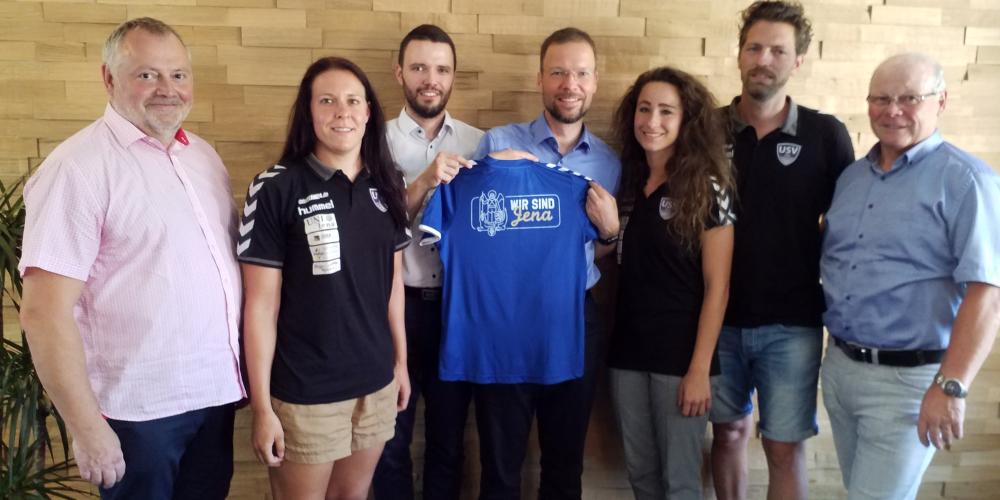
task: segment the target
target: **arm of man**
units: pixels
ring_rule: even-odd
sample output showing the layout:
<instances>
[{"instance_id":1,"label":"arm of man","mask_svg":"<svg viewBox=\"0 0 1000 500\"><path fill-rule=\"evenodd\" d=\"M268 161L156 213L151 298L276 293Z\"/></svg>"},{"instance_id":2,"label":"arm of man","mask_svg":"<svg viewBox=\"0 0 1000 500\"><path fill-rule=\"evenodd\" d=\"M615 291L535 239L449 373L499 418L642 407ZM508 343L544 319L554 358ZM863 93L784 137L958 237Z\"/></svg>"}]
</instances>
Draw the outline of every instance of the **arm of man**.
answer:
<instances>
[{"instance_id":1,"label":"arm of man","mask_svg":"<svg viewBox=\"0 0 1000 500\"><path fill-rule=\"evenodd\" d=\"M1000 325L1000 288L988 284L972 282L967 284L966 295L959 308L952 330L949 346L939 369L946 377L959 379L968 388L984 362L992 347ZM963 398L950 397L936 384L932 384L928 389L922 402L917 427L918 437L925 446L932 444L937 448L950 449L951 441L963 438L963 423L966 404Z\"/></svg>"},{"instance_id":2,"label":"arm of man","mask_svg":"<svg viewBox=\"0 0 1000 500\"><path fill-rule=\"evenodd\" d=\"M428 192L440 185L449 183L459 172L461 168L471 168L476 163L459 155L444 152L440 152L426 169L407 187L406 198L406 207L409 218L414 219L424 203Z\"/></svg>"},{"instance_id":3,"label":"arm of man","mask_svg":"<svg viewBox=\"0 0 1000 500\"><path fill-rule=\"evenodd\" d=\"M270 379L276 344L278 312L280 308L280 293L282 281L281 269L245 263L241 265L245 290L244 317L244 337L247 369L253 418L252 441L255 454L260 462L270 467L280 466L284 456L284 440L282 426L270 403Z\"/></svg>"},{"instance_id":4,"label":"arm of man","mask_svg":"<svg viewBox=\"0 0 1000 500\"><path fill-rule=\"evenodd\" d=\"M709 380L711 364L722 325L728 300L730 276L734 241L734 225L728 224L703 231L701 238L704 293L693 354L687 372L681 382L678 393L678 403L683 416L701 416L711 408L711 389Z\"/></svg>"},{"instance_id":5,"label":"arm of man","mask_svg":"<svg viewBox=\"0 0 1000 500\"><path fill-rule=\"evenodd\" d=\"M125 473L125 464L119 439L102 415L86 371L86 362L82 340L72 310L83 292L84 282L33 267L26 270L24 277L20 320L29 345L36 371L49 396L62 416L73 439L72 450L82 478L94 484L109 488L119 481Z\"/></svg>"},{"instance_id":6,"label":"arm of man","mask_svg":"<svg viewBox=\"0 0 1000 500\"><path fill-rule=\"evenodd\" d=\"M395 354L394 365L394 374L398 388L397 411L402 411L406 409L411 391L407 365L407 350L405 328L405 307L404 290L402 274L402 250L395 252L394 261L394 268L392 286L389 303L388 316L390 331L392 336Z\"/></svg>"},{"instance_id":7,"label":"arm of man","mask_svg":"<svg viewBox=\"0 0 1000 500\"><path fill-rule=\"evenodd\" d=\"M620 221L615 198L599 183L592 181L587 194L586 209L588 217L597 229L599 239L607 240L619 235ZM611 253L615 247L614 243L606 245L596 241L595 259L599 259Z\"/></svg>"}]
</instances>

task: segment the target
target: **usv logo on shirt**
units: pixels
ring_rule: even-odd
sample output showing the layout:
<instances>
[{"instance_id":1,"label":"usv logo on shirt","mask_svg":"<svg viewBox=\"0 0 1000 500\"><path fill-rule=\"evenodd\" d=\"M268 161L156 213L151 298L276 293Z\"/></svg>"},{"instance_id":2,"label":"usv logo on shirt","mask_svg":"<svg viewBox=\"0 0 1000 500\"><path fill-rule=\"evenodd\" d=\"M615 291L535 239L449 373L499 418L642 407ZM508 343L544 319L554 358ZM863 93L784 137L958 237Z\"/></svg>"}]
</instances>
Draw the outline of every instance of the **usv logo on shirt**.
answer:
<instances>
[{"instance_id":1,"label":"usv logo on shirt","mask_svg":"<svg viewBox=\"0 0 1000 500\"><path fill-rule=\"evenodd\" d=\"M799 155L802 146L794 143L778 143L776 149L777 157L780 163L785 166L788 166L795 162Z\"/></svg>"},{"instance_id":2,"label":"usv logo on shirt","mask_svg":"<svg viewBox=\"0 0 1000 500\"><path fill-rule=\"evenodd\" d=\"M527 229L556 228L560 226L561 218L559 195L551 194L523 195L507 195L491 190L471 199L471 214L470 221L473 229L479 232L485 232L491 237L495 236L497 232L514 229Z\"/></svg>"}]
</instances>

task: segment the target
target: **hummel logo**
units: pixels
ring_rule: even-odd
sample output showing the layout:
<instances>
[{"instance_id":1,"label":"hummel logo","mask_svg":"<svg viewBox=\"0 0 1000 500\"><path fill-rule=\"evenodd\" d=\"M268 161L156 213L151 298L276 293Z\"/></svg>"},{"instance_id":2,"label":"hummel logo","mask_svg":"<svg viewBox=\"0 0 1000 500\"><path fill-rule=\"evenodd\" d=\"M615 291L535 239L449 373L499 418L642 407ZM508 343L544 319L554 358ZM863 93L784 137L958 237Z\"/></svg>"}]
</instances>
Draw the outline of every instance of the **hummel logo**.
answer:
<instances>
[{"instance_id":1,"label":"hummel logo","mask_svg":"<svg viewBox=\"0 0 1000 500\"><path fill-rule=\"evenodd\" d=\"M243 212L245 217L248 217L255 212L257 204L257 200L255 200L251 203L246 204Z\"/></svg>"},{"instance_id":2,"label":"hummel logo","mask_svg":"<svg viewBox=\"0 0 1000 500\"><path fill-rule=\"evenodd\" d=\"M262 188L263 184L262 182L258 182L258 183L251 182L251 183L248 190L248 196L250 197L254 197L258 191ZM263 174L260 175L263 176Z\"/></svg>"},{"instance_id":3,"label":"hummel logo","mask_svg":"<svg viewBox=\"0 0 1000 500\"><path fill-rule=\"evenodd\" d=\"M237 247L237 254L240 255L249 248L251 241L251 239L247 239L247 240L240 242Z\"/></svg>"},{"instance_id":4,"label":"hummel logo","mask_svg":"<svg viewBox=\"0 0 1000 500\"><path fill-rule=\"evenodd\" d=\"M240 224L239 230L241 237L246 236L253 228L255 221L252 219L247 222Z\"/></svg>"}]
</instances>

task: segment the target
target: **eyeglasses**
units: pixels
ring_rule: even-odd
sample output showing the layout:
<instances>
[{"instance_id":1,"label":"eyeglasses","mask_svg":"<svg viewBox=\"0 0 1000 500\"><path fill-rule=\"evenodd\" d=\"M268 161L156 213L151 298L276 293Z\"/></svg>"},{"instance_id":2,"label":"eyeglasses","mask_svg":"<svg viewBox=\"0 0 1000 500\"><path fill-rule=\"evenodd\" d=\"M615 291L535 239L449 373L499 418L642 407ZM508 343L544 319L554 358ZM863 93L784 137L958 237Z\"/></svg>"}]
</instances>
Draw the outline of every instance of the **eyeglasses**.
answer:
<instances>
[{"instance_id":1,"label":"eyeglasses","mask_svg":"<svg viewBox=\"0 0 1000 500\"><path fill-rule=\"evenodd\" d=\"M902 108L912 108L917 106L928 98L939 94L941 92L932 92L926 94L916 95L882 96L867 95L866 99L869 104L875 107L882 108L888 107L890 104L895 103Z\"/></svg>"}]
</instances>

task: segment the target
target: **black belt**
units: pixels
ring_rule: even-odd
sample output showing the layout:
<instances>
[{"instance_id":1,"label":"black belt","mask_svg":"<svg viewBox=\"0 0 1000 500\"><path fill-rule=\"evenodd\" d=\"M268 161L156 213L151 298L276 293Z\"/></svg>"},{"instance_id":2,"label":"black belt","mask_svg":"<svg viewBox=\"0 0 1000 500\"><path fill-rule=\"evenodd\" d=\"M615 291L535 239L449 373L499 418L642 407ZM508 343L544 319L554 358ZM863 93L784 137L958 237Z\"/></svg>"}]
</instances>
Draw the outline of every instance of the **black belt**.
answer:
<instances>
[{"instance_id":1,"label":"black belt","mask_svg":"<svg viewBox=\"0 0 1000 500\"><path fill-rule=\"evenodd\" d=\"M433 288L426 288L405 286L405 296L426 301L441 301L441 287Z\"/></svg>"},{"instance_id":2,"label":"black belt","mask_svg":"<svg viewBox=\"0 0 1000 500\"><path fill-rule=\"evenodd\" d=\"M946 350L887 350L860 346L843 341L835 337L831 337L835 345L850 358L856 361L879 365L902 367L911 367L940 362Z\"/></svg>"}]
</instances>

